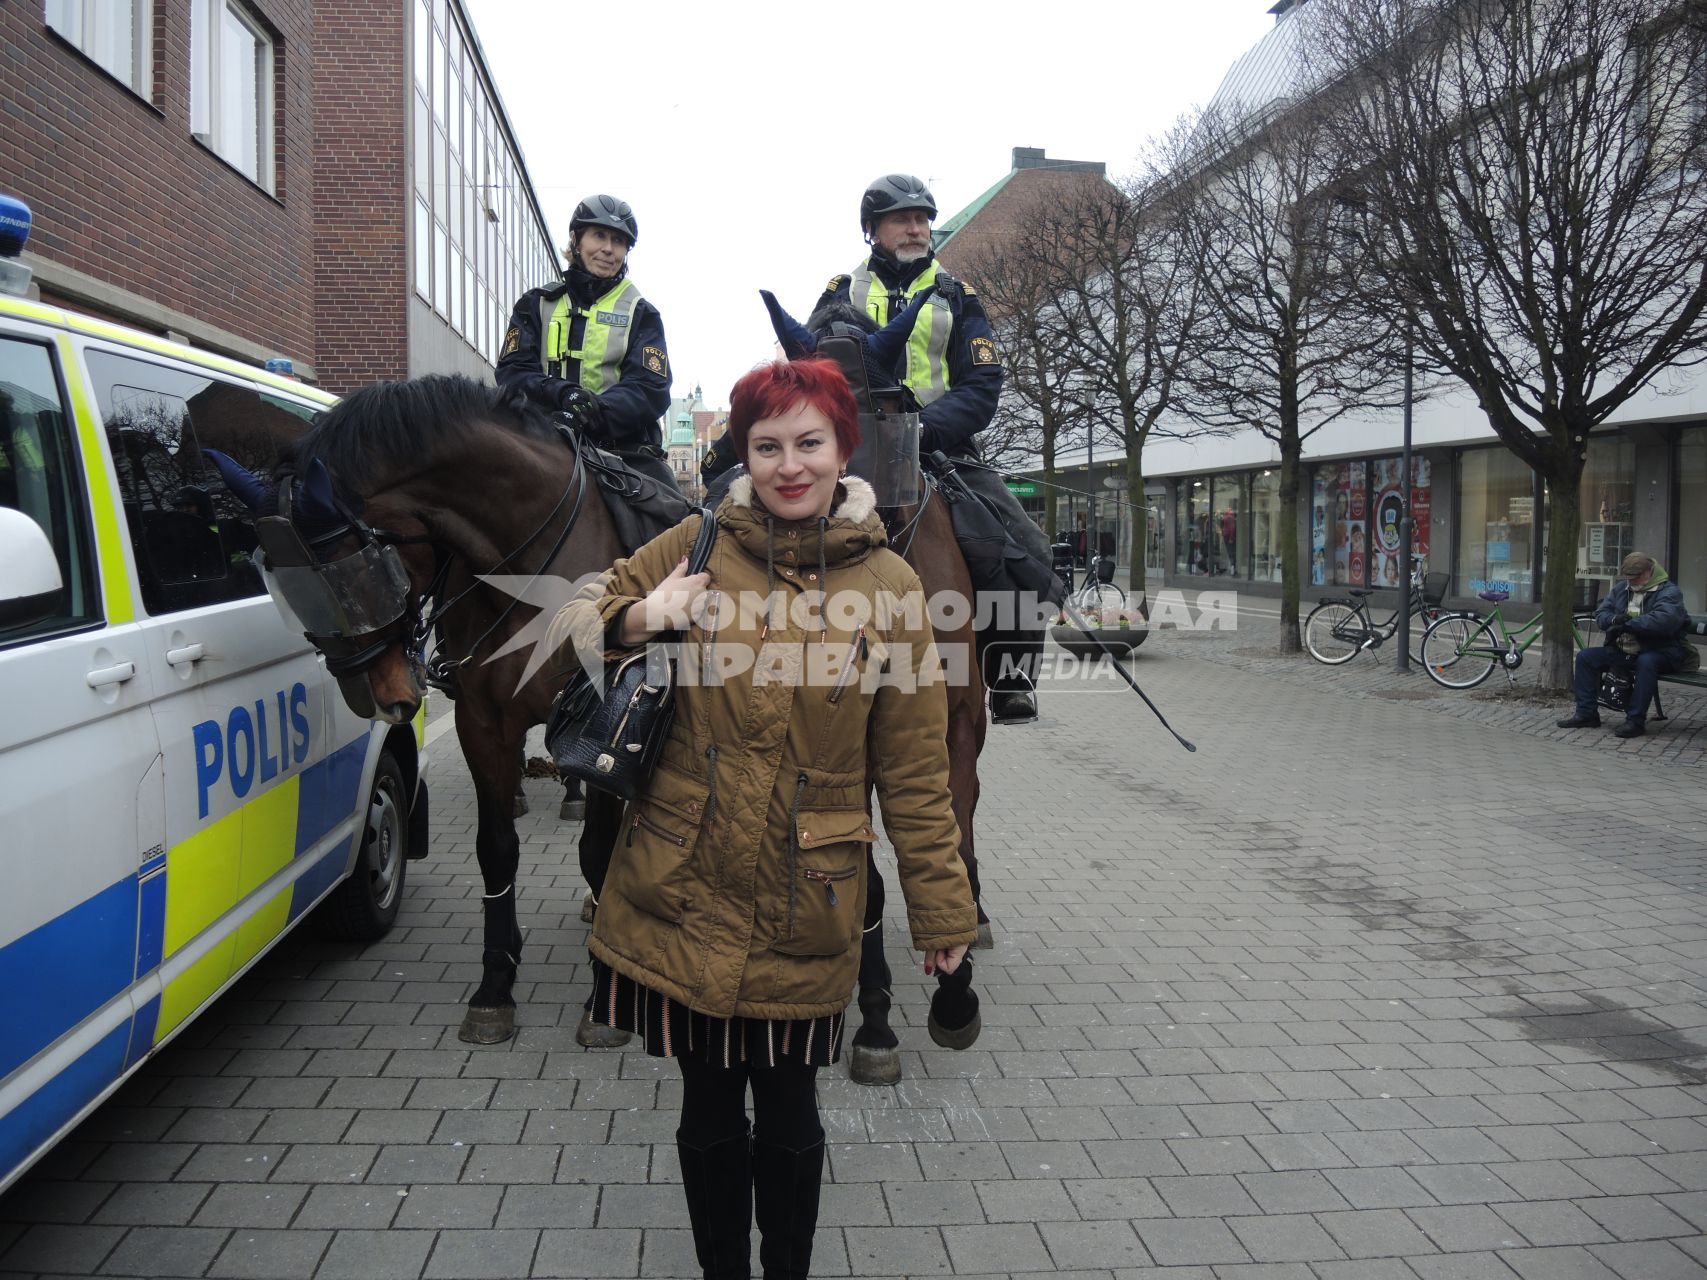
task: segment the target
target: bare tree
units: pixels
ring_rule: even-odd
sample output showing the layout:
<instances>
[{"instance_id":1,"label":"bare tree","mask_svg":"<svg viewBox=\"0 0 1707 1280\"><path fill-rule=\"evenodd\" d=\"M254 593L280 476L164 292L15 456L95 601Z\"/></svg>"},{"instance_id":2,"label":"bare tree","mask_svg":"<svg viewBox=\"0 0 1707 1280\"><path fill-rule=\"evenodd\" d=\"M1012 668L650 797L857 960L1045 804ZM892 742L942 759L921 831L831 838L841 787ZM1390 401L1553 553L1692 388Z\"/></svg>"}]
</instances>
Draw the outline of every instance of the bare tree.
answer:
<instances>
[{"instance_id":1,"label":"bare tree","mask_svg":"<svg viewBox=\"0 0 1707 1280\"><path fill-rule=\"evenodd\" d=\"M1707 11L1701 0L1314 0L1296 15L1311 22L1304 44L1320 57L1319 82L1337 84L1335 116L1345 147L1361 160L1354 178L1375 291L1403 313L1421 350L1472 390L1500 438L1547 486L1543 686L1567 685L1582 473L1591 430L1665 371L1699 363L1707 354Z\"/></svg>"},{"instance_id":2,"label":"bare tree","mask_svg":"<svg viewBox=\"0 0 1707 1280\"><path fill-rule=\"evenodd\" d=\"M1055 358L1066 361L1058 385L1072 402L1082 430L1106 432L1126 455L1126 501L1133 512L1128 589L1141 600L1146 590L1145 550L1148 537L1142 451L1151 434L1180 434L1163 425L1189 352L1199 306L1198 275L1191 267L1178 194L1166 175L1181 132L1155 144L1145 173L1121 187L1105 182L1083 187L1041 209L1023 243L1046 286L1048 301L1038 311L1038 323Z\"/></svg>"},{"instance_id":3,"label":"bare tree","mask_svg":"<svg viewBox=\"0 0 1707 1280\"><path fill-rule=\"evenodd\" d=\"M1051 279L1044 260L1029 239L1049 215L1041 201L1030 201L1013 220L1014 235L990 243L970 262L967 273L979 291L1003 352L1006 376L995 419L979 438L984 461L996 467L1018 466L1031 455L1040 455L1046 492L1052 492L1056 483L1057 449L1062 435L1084 427L1091 417L1082 397L1073 390L1074 360L1060 327L1049 321ZM1051 500L1045 502L1045 532L1052 543L1058 536L1056 504Z\"/></svg>"},{"instance_id":4,"label":"bare tree","mask_svg":"<svg viewBox=\"0 0 1707 1280\"><path fill-rule=\"evenodd\" d=\"M1207 425L1254 430L1272 442L1279 452L1282 585L1281 649L1300 652L1299 613L1303 568L1298 539L1303 445L1319 428L1351 411L1399 404L1404 364L1390 313L1367 304L1358 245L1344 234L1345 211L1334 184L1342 167L1320 114L1306 104L1258 121L1228 112L1204 115L1193 138L1189 214L1191 255L1199 269L1204 313L1182 400L1187 413Z\"/></svg>"}]
</instances>

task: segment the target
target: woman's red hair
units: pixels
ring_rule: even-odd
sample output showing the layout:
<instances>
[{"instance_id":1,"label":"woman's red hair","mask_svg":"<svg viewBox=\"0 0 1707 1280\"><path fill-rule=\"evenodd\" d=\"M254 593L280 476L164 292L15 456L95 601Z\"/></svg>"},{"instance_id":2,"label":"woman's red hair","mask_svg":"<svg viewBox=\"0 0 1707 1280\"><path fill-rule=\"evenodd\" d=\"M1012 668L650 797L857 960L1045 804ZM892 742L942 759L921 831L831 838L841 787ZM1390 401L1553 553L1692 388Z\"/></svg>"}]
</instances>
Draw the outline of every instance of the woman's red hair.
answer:
<instances>
[{"instance_id":1,"label":"woman's red hair","mask_svg":"<svg viewBox=\"0 0 1707 1280\"><path fill-rule=\"evenodd\" d=\"M850 458L860 439L857 401L840 367L829 359L815 357L758 366L739 379L732 390L728 431L737 453L745 461L748 451L749 433L753 424L782 416L804 402L830 419L842 460Z\"/></svg>"}]
</instances>

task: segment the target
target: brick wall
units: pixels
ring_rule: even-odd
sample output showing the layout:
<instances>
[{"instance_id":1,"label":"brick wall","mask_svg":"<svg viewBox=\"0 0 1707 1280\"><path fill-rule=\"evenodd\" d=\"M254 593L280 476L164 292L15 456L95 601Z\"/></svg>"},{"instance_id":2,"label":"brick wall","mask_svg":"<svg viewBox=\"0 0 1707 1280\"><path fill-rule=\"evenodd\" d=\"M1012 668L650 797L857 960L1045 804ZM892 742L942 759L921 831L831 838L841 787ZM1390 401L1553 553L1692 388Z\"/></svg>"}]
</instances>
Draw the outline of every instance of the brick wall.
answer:
<instances>
[{"instance_id":1,"label":"brick wall","mask_svg":"<svg viewBox=\"0 0 1707 1280\"><path fill-rule=\"evenodd\" d=\"M340 395L375 380L402 378L408 373L406 316L409 293L406 226L410 210L405 159L409 67L405 7L396 0L318 0L314 7L316 31L314 200L317 222L313 251L316 286L317 368L322 386Z\"/></svg>"},{"instance_id":2,"label":"brick wall","mask_svg":"<svg viewBox=\"0 0 1707 1280\"><path fill-rule=\"evenodd\" d=\"M181 3L155 3L154 80L144 101L47 29L40 0L0 3L0 187L27 201L36 218L29 247L39 255L288 355L307 360L315 354L314 244L311 171L314 160L312 0L252 0L251 8L277 39L275 162L276 197L263 191L194 140L190 133L189 12Z\"/></svg>"}]
</instances>

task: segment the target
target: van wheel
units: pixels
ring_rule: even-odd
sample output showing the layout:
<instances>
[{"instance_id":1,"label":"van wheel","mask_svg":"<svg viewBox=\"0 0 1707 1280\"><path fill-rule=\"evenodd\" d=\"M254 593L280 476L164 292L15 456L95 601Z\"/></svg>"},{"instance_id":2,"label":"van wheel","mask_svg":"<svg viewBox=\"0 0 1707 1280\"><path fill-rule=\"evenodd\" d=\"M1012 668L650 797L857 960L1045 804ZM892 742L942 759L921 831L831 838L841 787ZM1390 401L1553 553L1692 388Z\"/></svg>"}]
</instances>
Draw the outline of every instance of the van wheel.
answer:
<instances>
[{"instance_id":1,"label":"van wheel","mask_svg":"<svg viewBox=\"0 0 1707 1280\"><path fill-rule=\"evenodd\" d=\"M365 816L365 824L355 870L327 898L317 911L322 932L333 939L349 941L374 941L389 932L399 912L404 887L408 839L408 808L403 773L390 751L381 753Z\"/></svg>"}]
</instances>

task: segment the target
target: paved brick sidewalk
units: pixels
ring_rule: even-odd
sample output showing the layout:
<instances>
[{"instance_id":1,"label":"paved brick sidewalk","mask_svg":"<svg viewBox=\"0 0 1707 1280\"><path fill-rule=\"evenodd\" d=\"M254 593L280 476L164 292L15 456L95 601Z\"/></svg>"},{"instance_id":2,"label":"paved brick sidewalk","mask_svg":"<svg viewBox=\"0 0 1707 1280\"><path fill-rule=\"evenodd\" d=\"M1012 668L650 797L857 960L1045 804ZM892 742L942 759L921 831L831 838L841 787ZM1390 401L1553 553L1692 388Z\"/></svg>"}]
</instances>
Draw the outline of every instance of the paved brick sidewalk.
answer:
<instances>
[{"instance_id":1,"label":"paved brick sidewalk","mask_svg":"<svg viewBox=\"0 0 1707 1280\"><path fill-rule=\"evenodd\" d=\"M1137 699L1109 684L1052 683L1039 725L991 730L979 835L998 946L978 959L986 1032L967 1053L936 1051L922 1031L926 984L897 949L906 1080L870 1091L831 1075L820 1086L832 1148L816 1271L827 1276L1055 1275L1183 1280L1555 1280L1707 1276L1707 839L1699 768L1527 731L1452 704L1356 695L1340 673L1243 653L1263 646L1252 628L1235 638L1153 635L1132 667L1199 752L1188 756L1161 733ZM679 1276L693 1273L671 1142L679 1091L670 1071L633 1052L587 1054L571 1039L585 970L578 879L549 783L530 783L537 812L523 822L527 947L521 1033L510 1046L473 1050L453 1035L479 957L471 795L450 734L436 740L433 856L413 866L405 919L389 941L365 950L289 942L0 1203L0 1272L72 1276Z\"/></svg>"}]
</instances>

